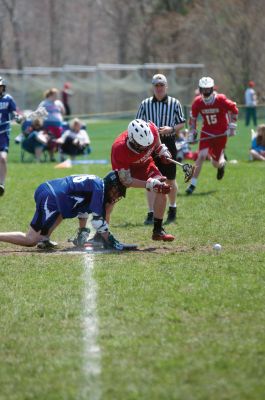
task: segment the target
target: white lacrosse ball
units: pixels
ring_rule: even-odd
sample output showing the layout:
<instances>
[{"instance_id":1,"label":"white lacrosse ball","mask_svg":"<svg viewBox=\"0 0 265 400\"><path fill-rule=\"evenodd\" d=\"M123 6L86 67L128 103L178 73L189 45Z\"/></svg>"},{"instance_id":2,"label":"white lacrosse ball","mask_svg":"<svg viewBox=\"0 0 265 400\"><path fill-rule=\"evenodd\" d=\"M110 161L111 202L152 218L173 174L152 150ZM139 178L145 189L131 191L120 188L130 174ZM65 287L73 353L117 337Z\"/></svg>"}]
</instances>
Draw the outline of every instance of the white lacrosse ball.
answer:
<instances>
[{"instance_id":1,"label":"white lacrosse ball","mask_svg":"<svg viewBox=\"0 0 265 400\"><path fill-rule=\"evenodd\" d=\"M222 248L223 247L219 244L217 243L213 245L213 249L217 251L220 251Z\"/></svg>"}]
</instances>

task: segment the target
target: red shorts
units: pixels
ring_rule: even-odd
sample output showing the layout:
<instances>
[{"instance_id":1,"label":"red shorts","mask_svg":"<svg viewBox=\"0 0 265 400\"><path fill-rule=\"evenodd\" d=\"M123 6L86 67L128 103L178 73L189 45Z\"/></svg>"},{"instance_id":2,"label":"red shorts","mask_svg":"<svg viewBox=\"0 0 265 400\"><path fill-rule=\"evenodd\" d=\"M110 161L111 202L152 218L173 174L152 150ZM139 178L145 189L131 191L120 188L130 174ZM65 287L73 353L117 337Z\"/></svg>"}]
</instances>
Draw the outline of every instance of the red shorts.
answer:
<instances>
[{"instance_id":1,"label":"red shorts","mask_svg":"<svg viewBox=\"0 0 265 400\"><path fill-rule=\"evenodd\" d=\"M226 145L227 139L226 135L221 137L202 141L199 145L199 151L208 148L208 155L212 157L213 160L218 161L219 161L221 155ZM201 139L209 137L209 136L203 133L201 133Z\"/></svg>"},{"instance_id":2,"label":"red shorts","mask_svg":"<svg viewBox=\"0 0 265 400\"><path fill-rule=\"evenodd\" d=\"M153 160L151 161L147 161L146 163L132 164L130 167L131 176L136 179L147 181L149 178L153 178L157 177L162 176L161 172L159 170L156 166Z\"/></svg>"}]
</instances>

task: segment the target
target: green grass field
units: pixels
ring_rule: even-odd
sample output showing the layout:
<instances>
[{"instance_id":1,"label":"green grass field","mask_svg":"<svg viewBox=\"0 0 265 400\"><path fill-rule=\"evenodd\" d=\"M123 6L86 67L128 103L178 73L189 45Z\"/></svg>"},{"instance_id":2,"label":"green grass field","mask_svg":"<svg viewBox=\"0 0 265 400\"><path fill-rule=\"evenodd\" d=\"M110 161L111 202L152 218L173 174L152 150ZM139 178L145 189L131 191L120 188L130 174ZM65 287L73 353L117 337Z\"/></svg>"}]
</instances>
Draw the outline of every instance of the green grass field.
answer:
<instances>
[{"instance_id":1,"label":"green grass field","mask_svg":"<svg viewBox=\"0 0 265 400\"><path fill-rule=\"evenodd\" d=\"M216 181L216 172L207 161L204 165L196 192L190 197L184 196L185 187L182 170L178 170L179 195L177 224L168 226L168 232L176 235L176 241L168 244L151 241L151 228L142 225L147 209L144 190L128 189L127 198L116 205L110 228L119 240L139 244L140 251L131 253L85 255L62 251L47 253L0 243L0 322L1 330L0 353L0 400L59 400L63 399L142 400L263 400L265 392L265 338L264 334L265 318L264 308L265 284L264 258L265 242L265 229L262 214L265 206L264 185L265 163L247 161L251 135L241 123L238 136L229 140L227 152L229 160L239 160L236 164L228 163L224 180ZM8 176L5 195L0 201L0 231L26 230L34 212L33 193L38 184L48 179L75 173L91 173L103 177L110 169L110 165L82 165L67 169L55 169L52 163L20 163L20 148L11 142ZM111 144L115 136L127 127L127 120L89 123L93 151L89 158L109 160ZM53 239L59 242L63 251L68 245L67 240L78 228L75 220L67 220L54 232ZM211 248L214 243L222 243L222 250L218 253Z\"/></svg>"}]
</instances>

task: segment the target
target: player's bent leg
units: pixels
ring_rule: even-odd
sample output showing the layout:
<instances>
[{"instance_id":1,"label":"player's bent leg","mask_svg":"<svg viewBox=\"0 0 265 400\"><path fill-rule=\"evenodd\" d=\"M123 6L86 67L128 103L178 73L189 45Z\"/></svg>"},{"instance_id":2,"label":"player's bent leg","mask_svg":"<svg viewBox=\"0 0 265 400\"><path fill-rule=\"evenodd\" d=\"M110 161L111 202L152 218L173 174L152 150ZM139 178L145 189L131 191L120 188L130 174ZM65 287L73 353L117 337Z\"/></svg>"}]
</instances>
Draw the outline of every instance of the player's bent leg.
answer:
<instances>
[{"instance_id":1,"label":"player's bent leg","mask_svg":"<svg viewBox=\"0 0 265 400\"><path fill-rule=\"evenodd\" d=\"M0 235L0 241L3 242L9 243L22 246L31 247L35 246L42 237L40 233L35 231L30 227L28 232L26 234L22 232L1 232Z\"/></svg>"},{"instance_id":2,"label":"player's bent leg","mask_svg":"<svg viewBox=\"0 0 265 400\"><path fill-rule=\"evenodd\" d=\"M224 156L224 152L223 150L218 161L212 159L212 163L215 168L217 168L217 174L216 176L217 180L221 180L224 176L225 171L226 161Z\"/></svg>"},{"instance_id":3,"label":"player's bent leg","mask_svg":"<svg viewBox=\"0 0 265 400\"><path fill-rule=\"evenodd\" d=\"M171 190L169 194L168 195L169 202L169 206L167 214L167 218L165 222L165 224L170 224L175 222L176 221L177 211L176 199L178 190L178 187L175 179L173 180L174 179L171 180L167 179L166 183L171 186Z\"/></svg>"},{"instance_id":4,"label":"player's bent leg","mask_svg":"<svg viewBox=\"0 0 265 400\"><path fill-rule=\"evenodd\" d=\"M208 148L206 148L201 150L200 150L198 154L198 157L195 164L195 170L193 176L191 180L191 183L185 191L187 195L191 195L194 191L196 189L197 181L198 178L202 168L204 162L207 158L208 152Z\"/></svg>"},{"instance_id":5,"label":"player's bent leg","mask_svg":"<svg viewBox=\"0 0 265 400\"><path fill-rule=\"evenodd\" d=\"M50 240L50 236L52 233L56 228L62 221L63 219L61 215L58 215L55 221L51 227L52 228L49 228L47 235L43 234L40 237L40 238L37 243L37 248L41 249L42 250L50 250L55 249L58 247L58 243Z\"/></svg>"},{"instance_id":6,"label":"player's bent leg","mask_svg":"<svg viewBox=\"0 0 265 400\"><path fill-rule=\"evenodd\" d=\"M153 208L154 210L155 193L151 192L152 191L148 192L147 190L146 195L148 207L148 212L145 220L144 221L144 225L153 225L154 215Z\"/></svg>"},{"instance_id":7,"label":"player's bent leg","mask_svg":"<svg viewBox=\"0 0 265 400\"><path fill-rule=\"evenodd\" d=\"M160 193L156 193L154 201L154 218L163 219L166 207L167 199L165 194Z\"/></svg>"},{"instance_id":8,"label":"player's bent leg","mask_svg":"<svg viewBox=\"0 0 265 400\"><path fill-rule=\"evenodd\" d=\"M154 225L152 237L152 240L159 241L172 241L176 238L173 235L169 234L167 234L162 226L162 223L165 211L167 199L165 194L157 194L155 198L154 209Z\"/></svg>"},{"instance_id":9,"label":"player's bent leg","mask_svg":"<svg viewBox=\"0 0 265 400\"><path fill-rule=\"evenodd\" d=\"M3 196L5 192L5 180L7 172L7 152L3 151L1 151L0 154L0 196Z\"/></svg>"}]
</instances>

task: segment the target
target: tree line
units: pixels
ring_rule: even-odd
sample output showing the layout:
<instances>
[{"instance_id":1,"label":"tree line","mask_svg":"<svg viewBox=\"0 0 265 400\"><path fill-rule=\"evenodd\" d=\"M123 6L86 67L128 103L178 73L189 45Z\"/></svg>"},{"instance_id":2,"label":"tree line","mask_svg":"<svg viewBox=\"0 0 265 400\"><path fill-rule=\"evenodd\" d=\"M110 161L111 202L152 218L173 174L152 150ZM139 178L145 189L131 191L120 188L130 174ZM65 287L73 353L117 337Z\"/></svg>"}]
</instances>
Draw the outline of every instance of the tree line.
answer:
<instances>
[{"instance_id":1,"label":"tree line","mask_svg":"<svg viewBox=\"0 0 265 400\"><path fill-rule=\"evenodd\" d=\"M0 53L0 69L21 69L25 67L38 66L59 67L66 64L77 65L95 65L99 63L127 64L162 63L203 63L206 67L205 73L213 77L219 89L239 102L243 103L243 94L248 80L254 80L257 84L258 93L261 99L264 92L263 68L265 27L262 19L265 6L264 0L184 0L135 0L126 4L121 0L26 0L0 0L0 18L1 30Z\"/></svg>"}]
</instances>

